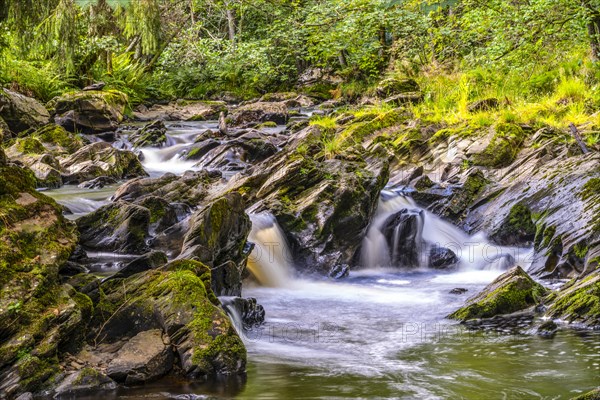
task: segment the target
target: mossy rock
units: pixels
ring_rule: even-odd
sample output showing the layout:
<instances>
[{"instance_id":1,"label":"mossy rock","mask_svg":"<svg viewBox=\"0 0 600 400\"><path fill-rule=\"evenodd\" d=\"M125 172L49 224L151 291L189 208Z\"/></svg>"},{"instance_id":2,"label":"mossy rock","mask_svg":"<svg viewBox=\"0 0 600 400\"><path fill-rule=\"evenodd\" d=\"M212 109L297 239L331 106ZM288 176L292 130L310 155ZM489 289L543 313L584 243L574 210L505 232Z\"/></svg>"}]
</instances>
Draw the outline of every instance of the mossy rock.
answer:
<instances>
[{"instance_id":1,"label":"mossy rock","mask_svg":"<svg viewBox=\"0 0 600 400\"><path fill-rule=\"evenodd\" d=\"M44 154L48 152L44 145L42 144L40 140L34 137L27 137L23 138L17 138L12 148L18 152L25 155L34 154Z\"/></svg>"},{"instance_id":2,"label":"mossy rock","mask_svg":"<svg viewBox=\"0 0 600 400\"><path fill-rule=\"evenodd\" d=\"M59 125L53 124L48 124L32 133L31 136L36 138L54 153L65 153L72 154L80 148L84 146L84 142L80 137L69 132Z\"/></svg>"},{"instance_id":3,"label":"mossy rock","mask_svg":"<svg viewBox=\"0 0 600 400\"><path fill-rule=\"evenodd\" d=\"M381 97L389 97L405 93L414 92L419 92L420 88L418 84L415 80L411 79L405 79L390 78L380 81L376 89L376 93Z\"/></svg>"},{"instance_id":4,"label":"mossy rock","mask_svg":"<svg viewBox=\"0 0 600 400\"><path fill-rule=\"evenodd\" d=\"M536 228L531 211L525 203L518 203L512 206L508 214L498 229L492 233L491 238L497 243L503 245L530 245L534 240L536 232Z\"/></svg>"},{"instance_id":5,"label":"mossy rock","mask_svg":"<svg viewBox=\"0 0 600 400\"><path fill-rule=\"evenodd\" d=\"M167 141L166 133L167 129L162 121L154 121L146 125L130 136L129 140L134 147L161 147L165 145Z\"/></svg>"},{"instance_id":6,"label":"mossy rock","mask_svg":"<svg viewBox=\"0 0 600 400\"><path fill-rule=\"evenodd\" d=\"M520 150L525 139L526 135L522 128L518 125L506 123L500 123L492 127L493 135L489 144L481 153L474 154L472 158L473 164L492 168L506 167L511 164L515 159Z\"/></svg>"},{"instance_id":7,"label":"mossy rock","mask_svg":"<svg viewBox=\"0 0 600 400\"><path fill-rule=\"evenodd\" d=\"M13 133L18 133L30 129L35 129L49 122L50 116L45 107L36 100L18 93L10 91L6 89L0 89L0 116Z\"/></svg>"},{"instance_id":8,"label":"mossy rock","mask_svg":"<svg viewBox=\"0 0 600 400\"><path fill-rule=\"evenodd\" d=\"M600 400L600 387L598 388L578 396L571 398L571 400Z\"/></svg>"},{"instance_id":9,"label":"mossy rock","mask_svg":"<svg viewBox=\"0 0 600 400\"><path fill-rule=\"evenodd\" d=\"M560 290L550 305L547 314L554 318L560 318L570 322L574 322L579 323L593 327L600 327L600 274L594 273L589 276L581 280L575 282Z\"/></svg>"},{"instance_id":10,"label":"mossy rock","mask_svg":"<svg viewBox=\"0 0 600 400\"><path fill-rule=\"evenodd\" d=\"M542 301L543 297L546 293L546 288L534 281L521 267L516 266L498 277L478 294L468 300L466 305L448 316L448 318L459 320L463 322L473 319L486 318L490 318L498 315L509 314L525 309L538 304Z\"/></svg>"}]
</instances>

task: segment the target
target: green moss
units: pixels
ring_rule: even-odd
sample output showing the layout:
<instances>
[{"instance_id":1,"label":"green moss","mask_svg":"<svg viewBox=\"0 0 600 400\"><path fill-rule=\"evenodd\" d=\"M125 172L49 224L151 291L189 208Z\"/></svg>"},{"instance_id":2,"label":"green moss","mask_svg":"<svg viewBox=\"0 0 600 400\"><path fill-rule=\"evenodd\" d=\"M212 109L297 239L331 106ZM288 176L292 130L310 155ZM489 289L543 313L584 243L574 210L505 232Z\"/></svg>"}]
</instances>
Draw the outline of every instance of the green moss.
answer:
<instances>
[{"instance_id":1,"label":"green moss","mask_svg":"<svg viewBox=\"0 0 600 400\"><path fill-rule=\"evenodd\" d=\"M60 371L57 358L43 359L33 356L23 358L17 365L19 375L21 378L19 385L23 391L37 391L43 388L48 379Z\"/></svg>"},{"instance_id":2,"label":"green moss","mask_svg":"<svg viewBox=\"0 0 600 400\"><path fill-rule=\"evenodd\" d=\"M510 209L509 213L497 234L500 237L504 238L504 241L519 242L532 240L535 238L536 228L535 224L532 219L532 214L529 208L524 203L517 203Z\"/></svg>"},{"instance_id":3,"label":"green moss","mask_svg":"<svg viewBox=\"0 0 600 400\"><path fill-rule=\"evenodd\" d=\"M511 164L515 159L526 136L522 128L517 125L505 123L500 123L495 126L495 133L491 140L489 145L481 153L473 155L473 164L494 168L505 167Z\"/></svg>"},{"instance_id":4,"label":"green moss","mask_svg":"<svg viewBox=\"0 0 600 400\"><path fill-rule=\"evenodd\" d=\"M49 124L34 132L32 136L36 137L43 143L59 146L65 149L67 152L72 153L76 151L83 146L83 141L77 136L67 131L61 126L54 124Z\"/></svg>"},{"instance_id":5,"label":"green moss","mask_svg":"<svg viewBox=\"0 0 600 400\"><path fill-rule=\"evenodd\" d=\"M575 256L581 259L585 258L589 250L588 245L584 242L579 242L573 246L573 252Z\"/></svg>"},{"instance_id":6,"label":"green moss","mask_svg":"<svg viewBox=\"0 0 600 400\"><path fill-rule=\"evenodd\" d=\"M579 195L582 200L587 200L592 197L600 194L600 178L590 178L584 185Z\"/></svg>"},{"instance_id":7,"label":"green moss","mask_svg":"<svg viewBox=\"0 0 600 400\"><path fill-rule=\"evenodd\" d=\"M47 153L47 150L41 142L37 139L33 137L28 137L24 138L20 138L16 140L16 147L19 152L25 154L43 154Z\"/></svg>"},{"instance_id":8,"label":"green moss","mask_svg":"<svg viewBox=\"0 0 600 400\"><path fill-rule=\"evenodd\" d=\"M596 274L588 277L568 288L560 291L556 299L549 307L549 314L554 317L560 317L572 322L580 322L587 323L592 326L600 326L600 277Z\"/></svg>"},{"instance_id":9,"label":"green moss","mask_svg":"<svg viewBox=\"0 0 600 400\"><path fill-rule=\"evenodd\" d=\"M570 400L600 400L600 387L584 394L575 397Z\"/></svg>"},{"instance_id":10,"label":"green moss","mask_svg":"<svg viewBox=\"0 0 600 400\"><path fill-rule=\"evenodd\" d=\"M267 121L262 123L257 126L258 129L263 128L276 128L278 124L272 121Z\"/></svg>"},{"instance_id":11,"label":"green moss","mask_svg":"<svg viewBox=\"0 0 600 400\"><path fill-rule=\"evenodd\" d=\"M406 120L407 116L403 109L395 109L382 114L370 121L360 122L352 124L341 133L340 137L346 142L360 143L363 139L379 130L391 127L400 123Z\"/></svg>"}]
</instances>

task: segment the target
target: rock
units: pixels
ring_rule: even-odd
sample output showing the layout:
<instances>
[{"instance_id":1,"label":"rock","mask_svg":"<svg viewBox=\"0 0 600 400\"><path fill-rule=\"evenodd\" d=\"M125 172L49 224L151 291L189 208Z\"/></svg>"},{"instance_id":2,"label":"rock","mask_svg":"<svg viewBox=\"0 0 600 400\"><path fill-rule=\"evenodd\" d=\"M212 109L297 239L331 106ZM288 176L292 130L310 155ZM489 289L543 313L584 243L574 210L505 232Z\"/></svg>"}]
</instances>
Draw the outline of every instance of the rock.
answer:
<instances>
[{"instance_id":1,"label":"rock","mask_svg":"<svg viewBox=\"0 0 600 400\"><path fill-rule=\"evenodd\" d=\"M514 161L526 137L522 128L518 125L505 123L498 123L490 129L491 140L487 146L480 152L472 155L472 160L475 165L483 166L493 168L499 168L508 166Z\"/></svg>"},{"instance_id":2,"label":"rock","mask_svg":"<svg viewBox=\"0 0 600 400\"><path fill-rule=\"evenodd\" d=\"M421 246L422 239L421 235L423 226L423 216L422 211L403 209L387 218L383 224L381 231L386 239L390 253L390 260L393 266L410 267L416 267L420 266Z\"/></svg>"},{"instance_id":3,"label":"rock","mask_svg":"<svg viewBox=\"0 0 600 400\"><path fill-rule=\"evenodd\" d=\"M158 251L152 251L133 260L127 264L111 278L126 278L138 273L153 269L160 268L168 263L168 259L165 253Z\"/></svg>"},{"instance_id":4,"label":"rock","mask_svg":"<svg viewBox=\"0 0 600 400\"><path fill-rule=\"evenodd\" d=\"M243 264L239 265L230 260L215 267L211 268L211 277L212 275L211 287L216 296L241 296L242 290L242 280Z\"/></svg>"},{"instance_id":5,"label":"rock","mask_svg":"<svg viewBox=\"0 0 600 400\"><path fill-rule=\"evenodd\" d=\"M18 396L15 400L33 400L34 398L32 393L31 392L27 392Z\"/></svg>"},{"instance_id":6,"label":"rock","mask_svg":"<svg viewBox=\"0 0 600 400\"><path fill-rule=\"evenodd\" d=\"M340 279L345 278L349 276L349 266L347 265L337 265L333 267L332 267L330 271L329 272L329 277L335 279Z\"/></svg>"},{"instance_id":7,"label":"rock","mask_svg":"<svg viewBox=\"0 0 600 400\"><path fill-rule=\"evenodd\" d=\"M600 273L596 272L584 278L566 285L557 293L555 297L551 297L551 303L548 309L547 315L553 318L558 318L572 323L576 323L595 328L600 327Z\"/></svg>"},{"instance_id":8,"label":"rock","mask_svg":"<svg viewBox=\"0 0 600 400\"><path fill-rule=\"evenodd\" d=\"M117 149L105 142L95 142L82 148L75 153L59 160L63 174L63 179L65 183L81 183L102 176L111 177L117 179L128 179L147 175L142 166L138 158L133 152Z\"/></svg>"},{"instance_id":9,"label":"rock","mask_svg":"<svg viewBox=\"0 0 600 400\"><path fill-rule=\"evenodd\" d=\"M134 148L143 147L160 147L166 144L167 140L166 133L167 129L162 121L157 120L147 124L134 133L129 138L129 140L132 144Z\"/></svg>"},{"instance_id":10,"label":"rock","mask_svg":"<svg viewBox=\"0 0 600 400\"><path fill-rule=\"evenodd\" d=\"M551 320L547 320L537 327L536 332L537 335L544 337L549 337L547 338L553 337L556 333L558 329L558 328L557 324L553 321Z\"/></svg>"},{"instance_id":11,"label":"rock","mask_svg":"<svg viewBox=\"0 0 600 400\"><path fill-rule=\"evenodd\" d=\"M170 345L166 345L163 338L163 332L159 329L155 329L139 333L128 341L118 352L107 368L107 372L108 376L117 381L129 384L148 382L164 375L172 369L174 356Z\"/></svg>"},{"instance_id":12,"label":"rock","mask_svg":"<svg viewBox=\"0 0 600 400\"><path fill-rule=\"evenodd\" d=\"M95 309L89 337L96 338L99 342L116 343L125 337L132 337L141 332L157 329L161 331L178 353L174 372L193 379L220 374L236 374L245 372L246 351L230 320L218 306L219 302L210 288L211 275L210 268L198 262L187 260L177 260L160 269L151 270L137 274L125 279L114 279L106 281L102 284L102 290L105 295L102 301ZM145 367L139 362L140 369ZM161 344L157 342L157 349Z\"/></svg>"},{"instance_id":13,"label":"rock","mask_svg":"<svg viewBox=\"0 0 600 400\"><path fill-rule=\"evenodd\" d=\"M0 116L8 126L15 134L32 128L36 129L48 123L50 119L50 115L44 106L36 100L18 93L10 91L6 89L0 89Z\"/></svg>"},{"instance_id":14,"label":"rock","mask_svg":"<svg viewBox=\"0 0 600 400\"><path fill-rule=\"evenodd\" d=\"M381 81L378 85L376 89L376 93L383 98L389 98L389 97L412 92L420 92L420 88L418 84L412 79L403 79L389 78Z\"/></svg>"},{"instance_id":15,"label":"rock","mask_svg":"<svg viewBox=\"0 0 600 400\"><path fill-rule=\"evenodd\" d=\"M226 297L219 297L219 299L222 304L224 309L228 310L230 314L233 313L241 318L242 327L237 327L249 330L264 323L265 315L265 309L259 304L257 304L256 298Z\"/></svg>"},{"instance_id":16,"label":"rock","mask_svg":"<svg viewBox=\"0 0 600 400\"><path fill-rule=\"evenodd\" d=\"M250 219L246 214L242 197L237 193L230 193L208 205L194 214L191 219L190 228L184 240L180 258L196 258L200 261L210 266L218 266L228 261L232 261L238 265L242 264L248 255L243 251L251 226Z\"/></svg>"},{"instance_id":17,"label":"rock","mask_svg":"<svg viewBox=\"0 0 600 400\"><path fill-rule=\"evenodd\" d=\"M23 393L37 391L46 385L49 378L58 372L57 356L67 349L74 347L81 337L85 324L86 313L90 311L91 301L60 284L58 271L65 264L77 241L77 235L74 226L63 217L61 208L50 198L35 190L35 178L31 172L14 166L2 165L0 169L0 209L2 214L0 226L0 335L0 398L14 398ZM30 356L26 357L18 356L25 353Z\"/></svg>"},{"instance_id":18,"label":"rock","mask_svg":"<svg viewBox=\"0 0 600 400\"><path fill-rule=\"evenodd\" d=\"M600 400L600 387L598 387L598 388L584 394L571 398L571 400Z\"/></svg>"},{"instance_id":19,"label":"rock","mask_svg":"<svg viewBox=\"0 0 600 400\"><path fill-rule=\"evenodd\" d=\"M28 168L33 172L37 181L36 186L39 187L56 188L62 186L62 180L59 163L47 150L38 139L31 137L21 139L17 139L13 145L6 150L6 154L11 161L16 161Z\"/></svg>"},{"instance_id":20,"label":"rock","mask_svg":"<svg viewBox=\"0 0 600 400\"><path fill-rule=\"evenodd\" d=\"M468 104L467 107L468 112L473 113L484 111L488 111L493 110L499 108L500 104L499 100L495 98L487 98L481 100L475 101Z\"/></svg>"},{"instance_id":21,"label":"rock","mask_svg":"<svg viewBox=\"0 0 600 400\"><path fill-rule=\"evenodd\" d=\"M93 84L92 84L82 88L82 91L99 91L103 89L105 87L106 83L104 82L98 82Z\"/></svg>"},{"instance_id":22,"label":"rock","mask_svg":"<svg viewBox=\"0 0 600 400\"><path fill-rule=\"evenodd\" d=\"M112 391L117 389L117 383L104 374L95 369L87 367L72 373L65 378L54 390L55 395L54 398L71 398L79 396L92 395L95 393L102 392Z\"/></svg>"},{"instance_id":23,"label":"rock","mask_svg":"<svg viewBox=\"0 0 600 400\"><path fill-rule=\"evenodd\" d=\"M287 106L283 103L277 102L259 102L255 103L251 103L240 107L233 111L229 118L232 122L232 124L238 126L251 123L271 121L281 125L285 125L289 118Z\"/></svg>"},{"instance_id":24,"label":"rock","mask_svg":"<svg viewBox=\"0 0 600 400\"><path fill-rule=\"evenodd\" d=\"M85 248L100 251L110 251L125 254L140 254L149 250L146 243L151 217L150 210L140 206L118 201L102 207L97 210L78 219L77 224L80 234L80 242Z\"/></svg>"},{"instance_id":25,"label":"rock","mask_svg":"<svg viewBox=\"0 0 600 400\"><path fill-rule=\"evenodd\" d=\"M468 300L466 305L448 316L448 318L459 320L463 322L468 320L480 318L490 318L498 315L509 314L526 309L539 303L546 292L545 288L533 280L521 267L518 266L511 269L500 276L478 294Z\"/></svg>"},{"instance_id":26,"label":"rock","mask_svg":"<svg viewBox=\"0 0 600 400\"><path fill-rule=\"evenodd\" d=\"M55 116L55 122L71 132L100 133L115 130L120 122L122 122L128 100L127 95L121 92L111 90L105 91L95 91L84 91L65 94L50 101L48 106L53 108Z\"/></svg>"},{"instance_id":27,"label":"rock","mask_svg":"<svg viewBox=\"0 0 600 400\"><path fill-rule=\"evenodd\" d=\"M464 288L454 288L448 292L451 294L453 294L460 295L465 293L468 292L468 289Z\"/></svg>"},{"instance_id":28,"label":"rock","mask_svg":"<svg viewBox=\"0 0 600 400\"><path fill-rule=\"evenodd\" d=\"M429 268L440 269L445 269L449 268L454 267L459 260L456 254L451 250L447 248L441 247L435 245L430 249L429 258Z\"/></svg>"},{"instance_id":29,"label":"rock","mask_svg":"<svg viewBox=\"0 0 600 400\"><path fill-rule=\"evenodd\" d=\"M383 100L383 104L386 104L397 107L408 104L417 104L423 101L424 97L421 92L407 92L388 97Z\"/></svg>"},{"instance_id":30,"label":"rock","mask_svg":"<svg viewBox=\"0 0 600 400\"><path fill-rule=\"evenodd\" d=\"M87 189L100 189L108 185L115 184L118 182L115 178L107 176L100 176L88 181L83 182L77 186L80 188Z\"/></svg>"},{"instance_id":31,"label":"rock","mask_svg":"<svg viewBox=\"0 0 600 400\"><path fill-rule=\"evenodd\" d=\"M164 121L197 121L214 120L218 118L220 112L227 113L227 107L225 101L209 101L187 100L182 99L165 105L156 104L148 109L137 109L134 113L134 118L138 120L145 121L163 120Z\"/></svg>"},{"instance_id":32,"label":"rock","mask_svg":"<svg viewBox=\"0 0 600 400\"><path fill-rule=\"evenodd\" d=\"M114 201L120 200L131 201L141 201L145 198L150 196L159 197L171 203L183 203L188 205L194 207L201 203L207 195L210 186L221 179L221 173L217 171L203 171L189 171L180 176L168 173L158 178L141 178L130 180L118 188L113 197Z\"/></svg>"},{"instance_id":33,"label":"rock","mask_svg":"<svg viewBox=\"0 0 600 400\"><path fill-rule=\"evenodd\" d=\"M536 234L536 227L530 210L525 204L519 203L512 206L509 213L505 218L503 223L493 232L491 233L490 238L495 242L502 245L522 246L524 247L532 245Z\"/></svg>"}]
</instances>

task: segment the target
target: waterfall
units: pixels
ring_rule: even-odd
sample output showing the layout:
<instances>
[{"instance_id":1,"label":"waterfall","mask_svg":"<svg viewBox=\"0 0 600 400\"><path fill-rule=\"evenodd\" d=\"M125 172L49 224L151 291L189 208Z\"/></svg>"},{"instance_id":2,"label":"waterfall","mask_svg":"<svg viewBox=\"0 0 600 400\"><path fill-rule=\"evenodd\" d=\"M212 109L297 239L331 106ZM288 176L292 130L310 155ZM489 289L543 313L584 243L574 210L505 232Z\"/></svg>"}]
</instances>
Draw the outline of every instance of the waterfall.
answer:
<instances>
[{"instance_id":1,"label":"waterfall","mask_svg":"<svg viewBox=\"0 0 600 400\"><path fill-rule=\"evenodd\" d=\"M361 258L362 265L368 268L393 267L407 267L434 268L457 267L463 270L505 270L517 264L527 269L531 262L532 250L500 246L490 243L483 234L470 235L428 211L416 205L412 199L391 190L384 190L381 194L375 216L363 242Z\"/></svg>"},{"instance_id":2,"label":"waterfall","mask_svg":"<svg viewBox=\"0 0 600 400\"><path fill-rule=\"evenodd\" d=\"M234 328L238 334L238 335L243 341L245 338L244 331L244 327L243 323L242 314L236 305L235 301L236 297L225 296L221 296L219 299L222 305L225 312L226 312L230 319Z\"/></svg>"},{"instance_id":3,"label":"waterfall","mask_svg":"<svg viewBox=\"0 0 600 400\"><path fill-rule=\"evenodd\" d=\"M248 259L248 267L253 276L264 286L275 287L283 287L289 285L292 278L292 269L290 264L291 258L291 254L284 234L274 217L269 213L260 213L258 214L250 214L250 218L252 222L252 229L249 235L249 241L255 245Z\"/></svg>"}]
</instances>

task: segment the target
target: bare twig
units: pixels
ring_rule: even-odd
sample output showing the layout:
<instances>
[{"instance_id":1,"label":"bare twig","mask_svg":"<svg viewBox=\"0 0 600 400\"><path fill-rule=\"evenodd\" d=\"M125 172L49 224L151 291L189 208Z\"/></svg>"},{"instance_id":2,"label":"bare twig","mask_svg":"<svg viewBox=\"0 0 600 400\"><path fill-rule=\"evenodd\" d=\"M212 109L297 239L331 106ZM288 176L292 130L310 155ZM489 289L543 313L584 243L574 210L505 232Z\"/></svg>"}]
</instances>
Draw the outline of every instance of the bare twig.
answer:
<instances>
[{"instance_id":1,"label":"bare twig","mask_svg":"<svg viewBox=\"0 0 600 400\"><path fill-rule=\"evenodd\" d=\"M581 149L584 154L590 153L584 142L576 126L572 123L569 126L571 133L577 142Z\"/></svg>"}]
</instances>

